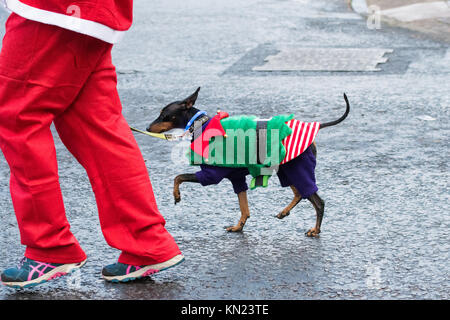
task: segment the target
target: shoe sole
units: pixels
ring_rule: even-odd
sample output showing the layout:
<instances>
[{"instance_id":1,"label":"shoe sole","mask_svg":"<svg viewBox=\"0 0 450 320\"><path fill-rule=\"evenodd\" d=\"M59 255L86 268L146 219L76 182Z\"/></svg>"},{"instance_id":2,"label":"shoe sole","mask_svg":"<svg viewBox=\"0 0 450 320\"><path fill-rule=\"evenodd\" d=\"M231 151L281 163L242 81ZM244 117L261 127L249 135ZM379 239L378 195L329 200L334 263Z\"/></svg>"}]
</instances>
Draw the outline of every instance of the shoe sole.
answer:
<instances>
[{"instance_id":1,"label":"shoe sole","mask_svg":"<svg viewBox=\"0 0 450 320\"><path fill-rule=\"evenodd\" d=\"M63 276L68 275L81 268L86 263L86 259L82 262L73 264L65 264L61 266L57 267L53 270L42 276L30 281L18 282L2 282L2 284L8 287L16 289L20 289L31 288L36 286L47 282Z\"/></svg>"},{"instance_id":2,"label":"shoe sole","mask_svg":"<svg viewBox=\"0 0 450 320\"><path fill-rule=\"evenodd\" d=\"M154 274L174 267L182 263L185 259L183 255L178 255L173 258L159 264L152 265L144 267L138 270L127 275L121 276L109 276L101 275L106 281L116 283L122 283L131 281L150 276Z\"/></svg>"}]
</instances>

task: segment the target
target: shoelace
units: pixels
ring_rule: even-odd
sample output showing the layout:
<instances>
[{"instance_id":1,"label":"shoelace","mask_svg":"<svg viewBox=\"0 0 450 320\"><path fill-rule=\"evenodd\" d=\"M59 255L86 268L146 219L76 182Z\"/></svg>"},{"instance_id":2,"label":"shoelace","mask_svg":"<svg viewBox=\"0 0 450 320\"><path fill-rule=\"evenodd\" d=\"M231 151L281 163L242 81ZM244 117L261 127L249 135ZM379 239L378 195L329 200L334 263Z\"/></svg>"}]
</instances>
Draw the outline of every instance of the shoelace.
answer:
<instances>
[{"instance_id":1,"label":"shoelace","mask_svg":"<svg viewBox=\"0 0 450 320\"><path fill-rule=\"evenodd\" d=\"M18 269L21 269L24 263L26 262L27 258L25 257L23 257L20 261L18 265Z\"/></svg>"}]
</instances>

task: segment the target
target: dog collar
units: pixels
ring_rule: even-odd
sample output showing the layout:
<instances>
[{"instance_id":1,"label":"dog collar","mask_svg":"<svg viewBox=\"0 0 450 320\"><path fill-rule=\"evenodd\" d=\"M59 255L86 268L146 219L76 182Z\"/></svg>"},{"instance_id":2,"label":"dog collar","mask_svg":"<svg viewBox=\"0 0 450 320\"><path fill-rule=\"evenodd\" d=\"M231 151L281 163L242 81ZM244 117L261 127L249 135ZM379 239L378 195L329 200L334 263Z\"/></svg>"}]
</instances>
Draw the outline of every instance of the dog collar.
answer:
<instances>
[{"instance_id":1,"label":"dog collar","mask_svg":"<svg viewBox=\"0 0 450 320\"><path fill-rule=\"evenodd\" d=\"M189 121L186 126L184 131L186 132L190 129L194 122L196 120L200 117L202 116L206 116L207 115L206 111L198 111Z\"/></svg>"}]
</instances>

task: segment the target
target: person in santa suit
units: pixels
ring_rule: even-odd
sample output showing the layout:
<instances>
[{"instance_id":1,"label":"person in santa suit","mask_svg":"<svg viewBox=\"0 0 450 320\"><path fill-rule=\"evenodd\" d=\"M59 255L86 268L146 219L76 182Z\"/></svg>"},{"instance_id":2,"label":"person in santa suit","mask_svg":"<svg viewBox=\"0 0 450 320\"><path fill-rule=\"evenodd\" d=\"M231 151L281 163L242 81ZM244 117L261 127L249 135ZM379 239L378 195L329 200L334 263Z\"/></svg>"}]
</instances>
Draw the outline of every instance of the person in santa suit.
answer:
<instances>
[{"instance_id":1,"label":"person in santa suit","mask_svg":"<svg viewBox=\"0 0 450 320\"><path fill-rule=\"evenodd\" d=\"M143 157L124 117L118 93L116 72L111 60L111 49L131 26L133 1L61 0L3 0L4 5L12 12L7 21L0 56L0 147L10 167L10 189L15 213L17 218L22 244L26 246L24 257L18 267L8 269L2 272L1 281L6 285L17 288L30 287L69 273L83 265L87 257L72 233L66 217L59 181L55 147L50 127L53 123L63 143L86 170L96 198L102 231L108 244L121 251L118 261L103 268L102 274L105 279L113 282L126 281L146 276L179 264L185 260L173 238L165 228L165 220L158 210L148 173Z\"/></svg>"}]
</instances>

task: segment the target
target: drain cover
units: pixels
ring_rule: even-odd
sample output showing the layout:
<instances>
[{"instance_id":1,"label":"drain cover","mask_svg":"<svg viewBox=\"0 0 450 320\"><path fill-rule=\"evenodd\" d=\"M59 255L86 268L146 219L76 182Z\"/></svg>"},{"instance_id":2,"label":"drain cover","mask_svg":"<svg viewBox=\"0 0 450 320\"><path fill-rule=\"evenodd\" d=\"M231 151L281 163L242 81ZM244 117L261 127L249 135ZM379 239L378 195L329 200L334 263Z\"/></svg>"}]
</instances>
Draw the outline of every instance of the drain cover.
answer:
<instances>
[{"instance_id":1,"label":"drain cover","mask_svg":"<svg viewBox=\"0 0 450 320\"><path fill-rule=\"evenodd\" d=\"M371 48L287 48L281 50L278 54L269 56L265 59L266 63L261 66L257 66L252 69L254 71L340 71L348 72L355 71L365 72L370 71L381 71L376 65L387 62L388 58L382 57L387 53L392 53L393 49Z\"/></svg>"}]
</instances>

